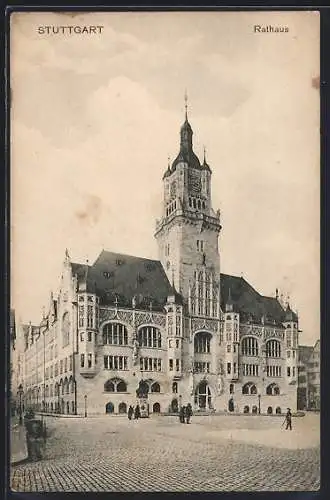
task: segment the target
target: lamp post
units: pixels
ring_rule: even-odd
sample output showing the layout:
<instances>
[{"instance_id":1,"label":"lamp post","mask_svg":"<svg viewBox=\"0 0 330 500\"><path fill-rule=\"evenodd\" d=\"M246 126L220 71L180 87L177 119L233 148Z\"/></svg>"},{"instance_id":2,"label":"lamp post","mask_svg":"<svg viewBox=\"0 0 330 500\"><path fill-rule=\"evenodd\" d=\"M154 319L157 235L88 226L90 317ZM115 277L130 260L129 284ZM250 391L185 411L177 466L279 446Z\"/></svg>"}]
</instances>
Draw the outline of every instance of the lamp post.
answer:
<instances>
[{"instance_id":1,"label":"lamp post","mask_svg":"<svg viewBox=\"0 0 330 500\"><path fill-rule=\"evenodd\" d=\"M23 422L22 417L22 402L23 388L21 383L18 388L19 402L19 425L22 425Z\"/></svg>"},{"instance_id":2,"label":"lamp post","mask_svg":"<svg viewBox=\"0 0 330 500\"><path fill-rule=\"evenodd\" d=\"M260 416L261 410L261 394L259 391L258 396L258 413Z\"/></svg>"},{"instance_id":3,"label":"lamp post","mask_svg":"<svg viewBox=\"0 0 330 500\"><path fill-rule=\"evenodd\" d=\"M84 395L85 409L84 416L86 419L87 415L87 395Z\"/></svg>"}]
</instances>

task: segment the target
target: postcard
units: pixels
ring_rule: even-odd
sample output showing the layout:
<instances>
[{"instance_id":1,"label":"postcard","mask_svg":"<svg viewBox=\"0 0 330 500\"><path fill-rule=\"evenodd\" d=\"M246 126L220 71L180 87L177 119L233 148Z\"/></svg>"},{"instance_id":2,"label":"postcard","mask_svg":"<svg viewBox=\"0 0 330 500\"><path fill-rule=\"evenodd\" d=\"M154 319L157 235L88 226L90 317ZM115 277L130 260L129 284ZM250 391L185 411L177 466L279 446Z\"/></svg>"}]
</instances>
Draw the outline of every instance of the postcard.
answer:
<instances>
[{"instance_id":1,"label":"postcard","mask_svg":"<svg viewBox=\"0 0 330 500\"><path fill-rule=\"evenodd\" d=\"M320 489L320 78L320 13L311 11L117 12L44 12L14 12L10 18L11 156L11 273L10 488L16 492L309 491Z\"/></svg>"}]
</instances>

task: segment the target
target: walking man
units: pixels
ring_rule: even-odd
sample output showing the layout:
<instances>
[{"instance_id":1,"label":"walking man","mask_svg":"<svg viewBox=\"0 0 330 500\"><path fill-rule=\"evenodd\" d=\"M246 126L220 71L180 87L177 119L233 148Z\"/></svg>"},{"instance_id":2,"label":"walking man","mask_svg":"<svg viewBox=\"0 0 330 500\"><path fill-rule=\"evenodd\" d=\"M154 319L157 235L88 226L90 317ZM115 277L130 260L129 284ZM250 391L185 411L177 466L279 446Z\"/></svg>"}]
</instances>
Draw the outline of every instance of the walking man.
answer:
<instances>
[{"instance_id":1,"label":"walking man","mask_svg":"<svg viewBox=\"0 0 330 500\"><path fill-rule=\"evenodd\" d=\"M141 415L140 410L140 408L138 404L135 408L134 417L134 419L139 419Z\"/></svg>"},{"instance_id":2,"label":"walking man","mask_svg":"<svg viewBox=\"0 0 330 500\"><path fill-rule=\"evenodd\" d=\"M186 423L189 424L190 422L190 421L192 414L192 408L190 403L188 403L186 409Z\"/></svg>"},{"instance_id":3,"label":"walking man","mask_svg":"<svg viewBox=\"0 0 330 500\"><path fill-rule=\"evenodd\" d=\"M290 408L287 408L287 411L285 419L286 425L285 431L286 430L292 430L292 414Z\"/></svg>"},{"instance_id":4,"label":"walking man","mask_svg":"<svg viewBox=\"0 0 330 500\"><path fill-rule=\"evenodd\" d=\"M185 407L183 406L181 406L179 413L179 417L180 423L185 423Z\"/></svg>"},{"instance_id":5,"label":"walking man","mask_svg":"<svg viewBox=\"0 0 330 500\"><path fill-rule=\"evenodd\" d=\"M131 420L134 412L134 410L132 406L131 404L128 410L128 419Z\"/></svg>"}]
</instances>

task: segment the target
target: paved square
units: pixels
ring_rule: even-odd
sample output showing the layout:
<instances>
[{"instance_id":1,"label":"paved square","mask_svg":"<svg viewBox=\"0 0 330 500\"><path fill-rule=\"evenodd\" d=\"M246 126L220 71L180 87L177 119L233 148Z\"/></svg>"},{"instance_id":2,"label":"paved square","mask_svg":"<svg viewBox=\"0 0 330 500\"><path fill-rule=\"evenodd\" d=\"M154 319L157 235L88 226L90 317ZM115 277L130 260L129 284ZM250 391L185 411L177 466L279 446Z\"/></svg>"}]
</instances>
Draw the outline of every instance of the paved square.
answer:
<instances>
[{"instance_id":1,"label":"paved square","mask_svg":"<svg viewBox=\"0 0 330 500\"><path fill-rule=\"evenodd\" d=\"M309 414L301 418L293 418L293 431L285 431L281 426L284 418L263 416L194 416L191 424L180 424L176 417L157 416L137 421L129 421L125 416L107 416L84 418L46 418L49 434L43 461L13 466L11 470L11 488L16 491L42 492L53 491L200 491L311 491L320 488L319 415Z\"/></svg>"}]
</instances>

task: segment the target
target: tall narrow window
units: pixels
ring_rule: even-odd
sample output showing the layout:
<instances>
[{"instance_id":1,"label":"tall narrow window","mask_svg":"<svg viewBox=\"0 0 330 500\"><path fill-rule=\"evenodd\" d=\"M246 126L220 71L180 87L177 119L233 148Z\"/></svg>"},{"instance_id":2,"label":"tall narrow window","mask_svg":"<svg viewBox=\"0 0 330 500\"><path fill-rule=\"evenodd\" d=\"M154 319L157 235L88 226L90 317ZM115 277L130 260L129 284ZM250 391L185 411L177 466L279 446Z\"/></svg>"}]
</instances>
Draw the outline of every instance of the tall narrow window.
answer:
<instances>
[{"instance_id":1,"label":"tall narrow window","mask_svg":"<svg viewBox=\"0 0 330 500\"><path fill-rule=\"evenodd\" d=\"M85 358L84 354L81 354L81 365L82 369L84 366Z\"/></svg>"}]
</instances>

